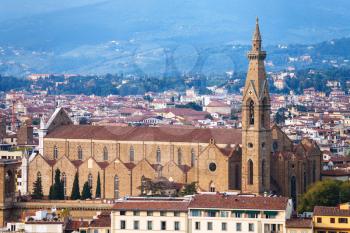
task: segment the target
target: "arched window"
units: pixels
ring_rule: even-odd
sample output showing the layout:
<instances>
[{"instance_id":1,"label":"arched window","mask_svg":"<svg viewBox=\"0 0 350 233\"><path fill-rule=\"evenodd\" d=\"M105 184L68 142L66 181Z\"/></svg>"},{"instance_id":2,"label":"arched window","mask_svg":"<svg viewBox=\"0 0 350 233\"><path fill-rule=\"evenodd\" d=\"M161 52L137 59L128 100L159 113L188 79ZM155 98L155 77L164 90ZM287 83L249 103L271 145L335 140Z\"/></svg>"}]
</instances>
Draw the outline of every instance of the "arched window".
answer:
<instances>
[{"instance_id":1,"label":"arched window","mask_svg":"<svg viewBox=\"0 0 350 233\"><path fill-rule=\"evenodd\" d=\"M236 190L240 189L240 166L237 164L236 163L235 170L235 188Z\"/></svg>"},{"instance_id":2,"label":"arched window","mask_svg":"<svg viewBox=\"0 0 350 233\"><path fill-rule=\"evenodd\" d=\"M108 151L106 147L104 147L103 152L103 160L106 161L108 160Z\"/></svg>"},{"instance_id":3,"label":"arched window","mask_svg":"<svg viewBox=\"0 0 350 233\"><path fill-rule=\"evenodd\" d=\"M249 125L254 125L254 102L255 101L251 100L249 102Z\"/></svg>"},{"instance_id":4,"label":"arched window","mask_svg":"<svg viewBox=\"0 0 350 233\"><path fill-rule=\"evenodd\" d=\"M182 153L181 148L178 148L178 165L182 165Z\"/></svg>"},{"instance_id":5,"label":"arched window","mask_svg":"<svg viewBox=\"0 0 350 233\"><path fill-rule=\"evenodd\" d=\"M57 146L54 146L53 155L55 160L56 159L58 158L58 150Z\"/></svg>"},{"instance_id":6,"label":"arched window","mask_svg":"<svg viewBox=\"0 0 350 233\"><path fill-rule=\"evenodd\" d=\"M291 197L293 201L294 208L296 207L297 199L296 201L297 196L297 192L296 177L294 176L292 176L290 181L291 193Z\"/></svg>"},{"instance_id":7,"label":"arched window","mask_svg":"<svg viewBox=\"0 0 350 233\"><path fill-rule=\"evenodd\" d=\"M115 175L114 180L114 198L117 199L119 198L119 179L117 175Z\"/></svg>"},{"instance_id":8,"label":"arched window","mask_svg":"<svg viewBox=\"0 0 350 233\"><path fill-rule=\"evenodd\" d=\"M37 179L41 179L41 172L37 172Z\"/></svg>"},{"instance_id":9,"label":"arched window","mask_svg":"<svg viewBox=\"0 0 350 233\"><path fill-rule=\"evenodd\" d=\"M93 178L91 173L89 173L88 178L88 184L90 188L92 188L93 182Z\"/></svg>"},{"instance_id":10,"label":"arched window","mask_svg":"<svg viewBox=\"0 0 350 233\"><path fill-rule=\"evenodd\" d=\"M249 160L248 163L248 183L249 185L253 185L253 177L254 173L253 168L253 164L252 160Z\"/></svg>"},{"instance_id":11,"label":"arched window","mask_svg":"<svg viewBox=\"0 0 350 233\"><path fill-rule=\"evenodd\" d=\"M62 176L62 181L64 190L64 194L66 197L67 193L67 190L66 192L67 188L66 175L63 171Z\"/></svg>"},{"instance_id":12,"label":"arched window","mask_svg":"<svg viewBox=\"0 0 350 233\"><path fill-rule=\"evenodd\" d=\"M161 163L161 151L159 147L158 146L156 153L156 161L157 163Z\"/></svg>"},{"instance_id":13,"label":"arched window","mask_svg":"<svg viewBox=\"0 0 350 233\"><path fill-rule=\"evenodd\" d=\"M129 152L129 158L130 162L134 162L134 150L133 146L131 146Z\"/></svg>"},{"instance_id":14,"label":"arched window","mask_svg":"<svg viewBox=\"0 0 350 233\"><path fill-rule=\"evenodd\" d=\"M262 160L262 165L261 169L262 169L261 173L262 179L262 186L265 186L265 160Z\"/></svg>"},{"instance_id":15,"label":"arched window","mask_svg":"<svg viewBox=\"0 0 350 233\"><path fill-rule=\"evenodd\" d=\"M141 195L145 195L146 193L146 187L147 183L146 185L146 180L145 176L142 176L141 179Z\"/></svg>"},{"instance_id":16,"label":"arched window","mask_svg":"<svg viewBox=\"0 0 350 233\"><path fill-rule=\"evenodd\" d=\"M195 165L196 157L194 149L191 149L191 166L193 167Z\"/></svg>"},{"instance_id":17,"label":"arched window","mask_svg":"<svg viewBox=\"0 0 350 233\"><path fill-rule=\"evenodd\" d=\"M214 182L210 182L209 189L210 192L215 192L215 186Z\"/></svg>"},{"instance_id":18,"label":"arched window","mask_svg":"<svg viewBox=\"0 0 350 233\"><path fill-rule=\"evenodd\" d=\"M81 160L83 159L83 152L81 146L78 146L78 159Z\"/></svg>"}]
</instances>

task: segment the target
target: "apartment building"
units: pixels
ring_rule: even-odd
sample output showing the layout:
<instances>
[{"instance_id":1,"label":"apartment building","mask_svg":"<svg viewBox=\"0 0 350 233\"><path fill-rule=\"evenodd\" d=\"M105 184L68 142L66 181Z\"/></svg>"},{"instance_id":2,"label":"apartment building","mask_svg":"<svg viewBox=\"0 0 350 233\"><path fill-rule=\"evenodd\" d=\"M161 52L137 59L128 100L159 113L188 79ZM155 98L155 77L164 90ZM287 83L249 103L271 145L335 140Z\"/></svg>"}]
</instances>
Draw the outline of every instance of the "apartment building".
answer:
<instances>
[{"instance_id":1,"label":"apartment building","mask_svg":"<svg viewBox=\"0 0 350 233\"><path fill-rule=\"evenodd\" d=\"M117 202L114 206L111 215L111 232L125 233L130 232L149 232L153 231L172 232L189 232L193 233L212 232L241 232L264 233L281 233L286 232L286 220L291 218L293 206L292 201L287 198L279 197L246 196L217 193L202 193L196 195L183 198L138 198L134 197L126 198Z\"/></svg>"},{"instance_id":2,"label":"apartment building","mask_svg":"<svg viewBox=\"0 0 350 233\"><path fill-rule=\"evenodd\" d=\"M154 231L161 232L170 232L182 233L188 232L187 216L190 199L188 198L141 198L133 197L117 202L114 206L111 215L111 231L120 233L137 232L150 232Z\"/></svg>"},{"instance_id":3,"label":"apartment building","mask_svg":"<svg viewBox=\"0 0 350 233\"><path fill-rule=\"evenodd\" d=\"M337 207L315 206L314 210L313 221L315 233L350 233L350 204L346 203L340 205Z\"/></svg>"}]
</instances>

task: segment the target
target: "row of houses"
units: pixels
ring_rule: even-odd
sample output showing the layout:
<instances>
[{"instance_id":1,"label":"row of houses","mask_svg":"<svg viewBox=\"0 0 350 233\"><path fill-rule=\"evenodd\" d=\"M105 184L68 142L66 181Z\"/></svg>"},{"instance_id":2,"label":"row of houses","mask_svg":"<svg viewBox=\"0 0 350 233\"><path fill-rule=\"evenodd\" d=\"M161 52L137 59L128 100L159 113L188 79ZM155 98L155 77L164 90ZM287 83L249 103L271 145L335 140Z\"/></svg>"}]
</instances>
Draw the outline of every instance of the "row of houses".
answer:
<instances>
[{"instance_id":1,"label":"row of houses","mask_svg":"<svg viewBox=\"0 0 350 233\"><path fill-rule=\"evenodd\" d=\"M337 207L330 207L316 206L313 213L306 213L298 217L293 210L293 204L290 199L283 197L244 195L239 195L232 193L201 193L195 195L180 197L126 197L115 202L111 207L111 212L100 212L91 219L81 219L77 220L65 219L49 219L38 214L29 218L23 223L8 223L7 230L18 231L22 229L29 233L67 232L92 233L168 232L173 233L232 232L273 233L341 233L350 232L350 215L349 202Z\"/></svg>"}]
</instances>

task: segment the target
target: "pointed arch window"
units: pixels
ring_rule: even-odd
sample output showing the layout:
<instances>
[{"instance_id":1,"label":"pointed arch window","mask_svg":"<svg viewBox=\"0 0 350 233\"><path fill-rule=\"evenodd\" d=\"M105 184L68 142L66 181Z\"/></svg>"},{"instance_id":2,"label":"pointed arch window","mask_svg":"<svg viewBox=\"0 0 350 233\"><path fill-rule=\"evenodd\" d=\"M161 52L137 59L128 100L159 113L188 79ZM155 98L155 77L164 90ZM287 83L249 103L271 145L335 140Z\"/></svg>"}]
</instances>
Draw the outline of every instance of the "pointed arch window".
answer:
<instances>
[{"instance_id":1,"label":"pointed arch window","mask_svg":"<svg viewBox=\"0 0 350 233\"><path fill-rule=\"evenodd\" d=\"M157 163L161 163L161 151L159 147L158 146L156 153L156 161Z\"/></svg>"},{"instance_id":2,"label":"pointed arch window","mask_svg":"<svg viewBox=\"0 0 350 233\"><path fill-rule=\"evenodd\" d=\"M114 198L117 199L119 198L119 178L116 174L114 178Z\"/></svg>"},{"instance_id":3,"label":"pointed arch window","mask_svg":"<svg viewBox=\"0 0 350 233\"><path fill-rule=\"evenodd\" d=\"M39 172L41 171L37 172L37 179L41 179L41 172Z\"/></svg>"},{"instance_id":4,"label":"pointed arch window","mask_svg":"<svg viewBox=\"0 0 350 233\"><path fill-rule=\"evenodd\" d=\"M255 101L251 100L249 102L249 125L254 125L254 102Z\"/></svg>"},{"instance_id":5,"label":"pointed arch window","mask_svg":"<svg viewBox=\"0 0 350 233\"><path fill-rule=\"evenodd\" d=\"M93 177L91 173L89 173L88 176L88 184L90 188L92 188L93 182Z\"/></svg>"},{"instance_id":6,"label":"pointed arch window","mask_svg":"<svg viewBox=\"0 0 350 233\"><path fill-rule=\"evenodd\" d=\"M253 168L253 164L252 160L249 160L248 163L248 183L249 185L253 185L253 177L254 173Z\"/></svg>"},{"instance_id":7,"label":"pointed arch window","mask_svg":"<svg viewBox=\"0 0 350 233\"><path fill-rule=\"evenodd\" d=\"M106 147L104 147L103 152L103 160L106 161L108 160L108 151Z\"/></svg>"},{"instance_id":8,"label":"pointed arch window","mask_svg":"<svg viewBox=\"0 0 350 233\"><path fill-rule=\"evenodd\" d=\"M235 189L238 189L236 190L240 189L240 167L237 163L236 165L235 168Z\"/></svg>"},{"instance_id":9,"label":"pointed arch window","mask_svg":"<svg viewBox=\"0 0 350 233\"><path fill-rule=\"evenodd\" d=\"M65 172L63 172L62 175L62 180L64 192L64 196L68 195L67 194L67 178Z\"/></svg>"},{"instance_id":10,"label":"pointed arch window","mask_svg":"<svg viewBox=\"0 0 350 233\"><path fill-rule=\"evenodd\" d=\"M262 180L262 186L265 186L265 160L262 160L262 166L261 164L262 168L261 166L262 172L261 171Z\"/></svg>"},{"instance_id":11,"label":"pointed arch window","mask_svg":"<svg viewBox=\"0 0 350 233\"><path fill-rule=\"evenodd\" d=\"M182 165L182 152L181 148L178 148L178 165Z\"/></svg>"},{"instance_id":12,"label":"pointed arch window","mask_svg":"<svg viewBox=\"0 0 350 233\"><path fill-rule=\"evenodd\" d=\"M53 155L54 159L57 159L58 157L58 150L57 146L54 146Z\"/></svg>"},{"instance_id":13,"label":"pointed arch window","mask_svg":"<svg viewBox=\"0 0 350 233\"><path fill-rule=\"evenodd\" d=\"M135 152L133 146L131 146L129 152L129 158L130 162L134 162L134 156Z\"/></svg>"},{"instance_id":14,"label":"pointed arch window","mask_svg":"<svg viewBox=\"0 0 350 233\"><path fill-rule=\"evenodd\" d=\"M191 149L191 166L193 167L195 164L196 157L194 149Z\"/></svg>"},{"instance_id":15,"label":"pointed arch window","mask_svg":"<svg viewBox=\"0 0 350 233\"><path fill-rule=\"evenodd\" d=\"M78 146L78 158L79 160L83 160L83 152L81 146Z\"/></svg>"}]
</instances>

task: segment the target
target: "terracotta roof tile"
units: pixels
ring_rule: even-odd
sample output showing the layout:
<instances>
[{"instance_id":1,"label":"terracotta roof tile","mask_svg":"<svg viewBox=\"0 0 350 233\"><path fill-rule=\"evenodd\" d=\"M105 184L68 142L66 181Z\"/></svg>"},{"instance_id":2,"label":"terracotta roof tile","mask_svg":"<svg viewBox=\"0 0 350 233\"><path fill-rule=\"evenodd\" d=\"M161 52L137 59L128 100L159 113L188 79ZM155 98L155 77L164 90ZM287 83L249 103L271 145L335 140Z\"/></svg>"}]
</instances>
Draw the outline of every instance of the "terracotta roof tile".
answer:
<instances>
[{"instance_id":1,"label":"terracotta roof tile","mask_svg":"<svg viewBox=\"0 0 350 233\"><path fill-rule=\"evenodd\" d=\"M125 166L130 170L132 170L136 165L133 163L124 163Z\"/></svg>"},{"instance_id":2,"label":"terracotta roof tile","mask_svg":"<svg viewBox=\"0 0 350 233\"><path fill-rule=\"evenodd\" d=\"M104 162L96 162L100 167L101 169L105 169L109 164L110 163L106 161Z\"/></svg>"},{"instance_id":3,"label":"terracotta roof tile","mask_svg":"<svg viewBox=\"0 0 350 233\"><path fill-rule=\"evenodd\" d=\"M314 212L314 216L348 216L349 218L350 214L350 210L349 209L347 210L339 209L339 207L333 207L319 206L315 206L314 209L313 214Z\"/></svg>"},{"instance_id":4,"label":"terracotta roof tile","mask_svg":"<svg viewBox=\"0 0 350 233\"><path fill-rule=\"evenodd\" d=\"M130 127L108 126L77 125L65 125L67 126L62 126L54 130L45 137L48 138L57 138L80 139L118 140L121 141L151 141L174 142L197 142L208 143L210 139L214 139L217 144L241 144L241 130L236 129L208 128L195 128L147 127Z\"/></svg>"},{"instance_id":5,"label":"terracotta roof tile","mask_svg":"<svg viewBox=\"0 0 350 233\"><path fill-rule=\"evenodd\" d=\"M87 228L88 226L88 221L73 220L69 220L71 221L68 221L67 226L66 224L65 230L69 230L76 231L80 229L78 228Z\"/></svg>"},{"instance_id":6,"label":"terracotta roof tile","mask_svg":"<svg viewBox=\"0 0 350 233\"><path fill-rule=\"evenodd\" d=\"M79 167L83 162L82 160L73 160L71 161L75 167Z\"/></svg>"},{"instance_id":7,"label":"terracotta roof tile","mask_svg":"<svg viewBox=\"0 0 350 233\"><path fill-rule=\"evenodd\" d=\"M178 199L174 200L167 200L151 199L139 200L135 199L137 200L133 200L121 201L116 203L113 208L115 210L125 210L146 211L180 211L187 212L187 208L189 204L189 200Z\"/></svg>"},{"instance_id":8,"label":"terracotta roof tile","mask_svg":"<svg viewBox=\"0 0 350 233\"><path fill-rule=\"evenodd\" d=\"M290 218L292 219L287 219L286 223L286 227L289 228L312 228L312 219L310 218Z\"/></svg>"},{"instance_id":9,"label":"terracotta roof tile","mask_svg":"<svg viewBox=\"0 0 350 233\"><path fill-rule=\"evenodd\" d=\"M249 209L260 210L258 209L267 210L286 210L288 202L288 198L282 197L267 197L257 196L253 197L233 195L226 195L216 193L218 194L199 194L194 197L189 206L189 208L212 208L235 209Z\"/></svg>"},{"instance_id":10,"label":"terracotta roof tile","mask_svg":"<svg viewBox=\"0 0 350 233\"><path fill-rule=\"evenodd\" d=\"M102 214L97 216L97 219L94 219L90 222L89 227L94 228L107 228L111 227L111 219L110 214Z\"/></svg>"}]
</instances>

